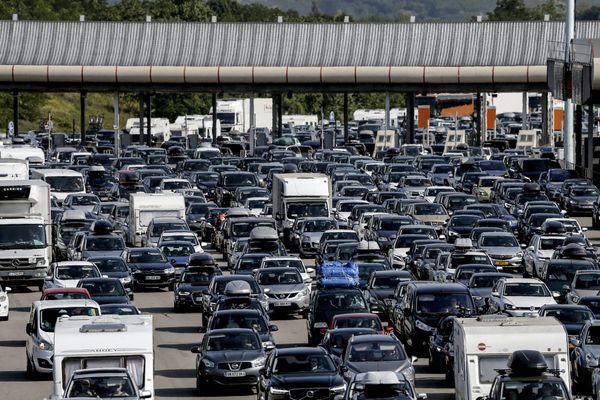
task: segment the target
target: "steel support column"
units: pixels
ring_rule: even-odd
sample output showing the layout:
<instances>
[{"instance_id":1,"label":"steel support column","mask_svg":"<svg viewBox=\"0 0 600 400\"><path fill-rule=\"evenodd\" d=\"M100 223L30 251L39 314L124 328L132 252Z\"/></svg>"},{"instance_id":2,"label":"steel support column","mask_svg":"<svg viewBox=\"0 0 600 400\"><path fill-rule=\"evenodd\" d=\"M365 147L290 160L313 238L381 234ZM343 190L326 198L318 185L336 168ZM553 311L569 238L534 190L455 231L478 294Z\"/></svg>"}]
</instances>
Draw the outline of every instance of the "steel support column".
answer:
<instances>
[{"instance_id":1,"label":"steel support column","mask_svg":"<svg viewBox=\"0 0 600 400\"><path fill-rule=\"evenodd\" d=\"M19 132L19 113L20 115L19 108L19 92L14 90L13 95L13 119L14 133L16 136Z\"/></svg>"},{"instance_id":2,"label":"steel support column","mask_svg":"<svg viewBox=\"0 0 600 400\"><path fill-rule=\"evenodd\" d=\"M483 118L482 117L482 96L480 92L477 92L475 100L475 134L476 132L474 144L477 147L481 146L481 139L483 130L482 125Z\"/></svg>"},{"instance_id":3,"label":"steel support column","mask_svg":"<svg viewBox=\"0 0 600 400\"><path fill-rule=\"evenodd\" d=\"M81 140L81 145L85 147L86 139L86 97L87 93L85 91L81 91L80 94L80 118Z\"/></svg>"},{"instance_id":4,"label":"steel support column","mask_svg":"<svg viewBox=\"0 0 600 400\"><path fill-rule=\"evenodd\" d=\"M415 112L415 92L408 92L406 96L407 101L406 128L407 130L405 136L405 143L410 144L414 143L414 132L415 126L414 122Z\"/></svg>"},{"instance_id":5,"label":"steel support column","mask_svg":"<svg viewBox=\"0 0 600 400\"><path fill-rule=\"evenodd\" d=\"M144 102L144 96L143 92L140 96L139 120L139 134L138 143L141 145L145 144L144 143L144 115L145 111Z\"/></svg>"},{"instance_id":6,"label":"steel support column","mask_svg":"<svg viewBox=\"0 0 600 400\"><path fill-rule=\"evenodd\" d=\"M278 132L277 136L280 138L282 135L282 127L283 101L283 97L281 92L277 94L277 123L277 128Z\"/></svg>"},{"instance_id":7,"label":"steel support column","mask_svg":"<svg viewBox=\"0 0 600 400\"><path fill-rule=\"evenodd\" d=\"M594 142L593 140L594 138L595 119L594 112L594 105L592 100L589 100L587 105L588 107L588 125L587 148L586 160L585 164L586 168L593 169Z\"/></svg>"},{"instance_id":8,"label":"steel support column","mask_svg":"<svg viewBox=\"0 0 600 400\"><path fill-rule=\"evenodd\" d=\"M347 144L349 140L349 130L348 128L349 120L348 116L349 110L348 100L349 101L347 92L344 92L343 97L343 110L344 132L344 143Z\"/></svg>"},{"instance_id":9,"label":"steel support column","mask_svg":"<svg viewBox=\"0 0 600 400\"><path fill-rule=\"evenodd\" d=\"M212 143L216 145L217 133L217 126L218 122L217 115L217 93L213 91L212 96L212 122L213 126L212 131Z\"/></svg>"},{"instance_id":10,"label":"steel support column","mask_svg":"<svg viewBox=\"0 0 600 400\"><path fill-rule=\"evenodd\" d=\"M548 145L550 142L550 132L548 103L549 103L549 92L543 92L541 98L541 108L542 128L542 132L541 141L540 145Z\"/></svg>"},{"instance_id":11,"label":"steel support column","mask_svg":"<svg viewBox=\"0 0 600 400\"><path fill-rule=\"evenodd\" d=\"M582 141L583 119L583 107L580 105L576 105L575 110L575 122L574 120L575 126L575 149L578 149L575 152L575 164L577 168L583 167L582 158L582 145L583 145Z\"/></svg>"},{"instance_id":12,"label":"steel support column","mask_svg":"<svg viewBox=\"0 0 600 400\"><path fill-rule=\"evenodd\" d=\"M151 116L151 111L152 95L147 93L146 98L146 145L150 147L152 146L152 137L151 120L152 114Z\"/></svg>"}]
</instances>

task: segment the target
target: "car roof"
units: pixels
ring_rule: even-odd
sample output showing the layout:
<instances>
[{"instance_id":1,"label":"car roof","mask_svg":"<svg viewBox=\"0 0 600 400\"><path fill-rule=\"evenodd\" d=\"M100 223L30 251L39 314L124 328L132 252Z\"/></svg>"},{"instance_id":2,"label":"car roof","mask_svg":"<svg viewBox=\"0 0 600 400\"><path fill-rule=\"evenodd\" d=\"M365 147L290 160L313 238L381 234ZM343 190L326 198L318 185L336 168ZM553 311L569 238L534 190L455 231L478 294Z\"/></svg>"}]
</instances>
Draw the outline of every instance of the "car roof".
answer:
<instances>
[{"instance_id":1,"label":"car roof","mask_svg":"<svg viewBox=\"0 0 600 400\"><path fill-rule=\"evenodd\" d=\"M367 343L376 342L388 342L399 343L397 339L391 335L371 334L366 335L360 335L354 336L349 340L353 343L360 343L369 342Z\"/></svg>"},{"instance_id":2,"label":"car roof","mask_svg":"<svg viewBox=\"0 0 600 400\"><path fill-rule=\"evenodd\" d=\"M327 354L326 350L321 347L292 347L290 348L277 348L275 351L278 356L291 356L300 354L303 355L309 355L314 354L316 355Z\"/></svg>"},{"instance_id":3,"label":"car roof","mask_svg":"<svg viewBox=\"0 0 600 400\"><path fill-rule=\"evenodd\" d=\"M418 293L469 293L468 288L462 284L458 283L446 283L428 282L424 284L420 283L412 282L410 284L414 285Z\"/></svg>"}]
</instances>

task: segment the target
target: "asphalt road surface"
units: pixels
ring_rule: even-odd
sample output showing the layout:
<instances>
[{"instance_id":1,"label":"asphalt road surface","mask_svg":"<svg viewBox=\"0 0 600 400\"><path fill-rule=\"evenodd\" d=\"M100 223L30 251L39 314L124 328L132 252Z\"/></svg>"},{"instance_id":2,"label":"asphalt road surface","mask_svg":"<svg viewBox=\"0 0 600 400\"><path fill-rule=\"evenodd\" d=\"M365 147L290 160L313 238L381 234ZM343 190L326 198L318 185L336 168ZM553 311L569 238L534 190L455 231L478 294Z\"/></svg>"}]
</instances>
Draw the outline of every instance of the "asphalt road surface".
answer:
<instances>
[{"instance_id":1,"label":"asphalt road surface","mask_svg":"<svg viewBox=\"0 0 600 400\"><path fill-rule=\"evenodd\" d=\"M155 394L157 399L210 399L214 398L244 400L255 399L256 395L251 391L229 390L218 390L214 396L204 396L195 392L195 355L190 352L192 346L199 344L201 337L199 330L201 323L200 313L175 314L172 309L173 292L159 291L136 292L134 303L145 313L154 315L155 375ZM50 377L46 380L30 381L25 374L25 344L26 336L25 329L31 302L39 298L40 292L21 289L10 293L10 321L0 322L0 400L17 399L46 399L52 392L52 382ZM454 391L444 382L443 375L428 372L426 358L416 362L416 387L418 393L427 393L430 400L450 400L454 398ZM280 329L274 334L278 346L299 346L307 344L306 320L296 317L273 321ZM600 247L600 231L590 231L586 233L595 246ZM591 229L591 218L578 218L582 225ZM313 260L305 260L307 265L313 265Z\"/></svg>"}]
</instances>

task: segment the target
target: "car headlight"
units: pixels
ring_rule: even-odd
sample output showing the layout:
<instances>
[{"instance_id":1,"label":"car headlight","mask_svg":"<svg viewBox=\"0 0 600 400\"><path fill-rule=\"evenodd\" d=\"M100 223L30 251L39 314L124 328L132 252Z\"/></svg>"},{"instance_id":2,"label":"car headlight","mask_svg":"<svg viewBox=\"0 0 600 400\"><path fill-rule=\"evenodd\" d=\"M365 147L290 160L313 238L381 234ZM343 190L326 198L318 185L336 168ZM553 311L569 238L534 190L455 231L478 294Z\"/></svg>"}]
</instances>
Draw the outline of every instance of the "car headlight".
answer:
<instances>
[{"instance_id":1,"label":"car headlight","mask_svg":"<svg viewBox=\"0 0 600 400\"><path fill-rule=\"evenodd\" d=\"M3 294L1 295L0 296L0 302L5 302L7 300L7 296Z\"/></svg>"},{"instance_id":2,"label":"car headlight","mask_svg":"<svg viewBox=\"0 0 600 400\"><path fill-rule=\"evenodd\" d=\"M481 296L473 296L473 300L477 301L478 302L482 301L483 299L483 297Z\"/></svg>"},{"instance_id":3,"label":"car headlight","mask_svg":"<svg viewBox=\"0 0 600 400\"><path fill-rule=\"evenodd\" d=\"M306 296L310 294L310 291L308 287L306 287L302 289L296 296Z\"/></svg>"},{"instance_id":4,"label":"car headlight","mask_svg":"<svg viewBox=\"0 0 600 400\"><path fill-rule=\"evenodd\" d=\"M181 296L189 296L190 294L190 292L188 291L182 291L178 292L178 295Z\"/></svg>"},{"instance_id":5,"label":"car headlight","mask_svg":"<svg viewBox=\"0 0 600 400\"><path fill-rule=\"evenodd\" d=\"M206 368L213 368L215 367L215 363L210 360L206 359L202 359L202 362Z\"/></svg>"},{"instance_id":6,"label":"car headlight","mask_svg":"<svg viewBox=\"0 0 600 400\"><path fill-rule=\"evenodd\" d=\"M344 385L336 386L331 388L330 391L336 393L341 393L345 392L346 388L346 384L342 384Z\"/></svg>"},{"instance_id":7,"label":"car headlight","mask_svg":"<svg viewBox=\"0 0 600 400\"><path fill-rule=\"evenodd\" d=\"M171 274L175 273L175 268L173 267L167 267L169 268L165 268L164 273L167 274Z\"/></svg>"},{"instance_id":8,"label":"car headlight","mask_svg":"<svg viewBox=\"0 0 600 400\"><path fill-rule=\"evenodd\" d=\"M459 235L456 231L450 230L448 230L448 234L451 236L459 236Z\"/></svg>"},{"instance_id":9,"label":"car headlight","mask_svg":"<svg viewBox=\"0 0 600 400\"><path fill-rule=\"evenodd\" d=\"M42 340L40 340L38 344L38 346L41 350L48 351L53 351L53 345L46 341Z\"/></svg>"},{"instance_id":10,"label":"car headlight","mask_svg":"<svg viewBox=\"0 0 600 400\"><path fill-rule=\"evenodd\" d=\"M517 308L514 305L507 303L504 305L505 309L510 310L514 310Z\"/></svg>"},{"instance_id":11,"label":"car headlight","mask_svg":"<svg viewBox=\"0 0 600 400\"><path fill-rule=\"evenodd\" d=\"M264 358L261 358L251 361L251 366L254 368L260 368L264 366L265 364L265 360Z\"/></svg>"},{"instance_id":12,"label":"car headlight","mask_svg":"<svg viewBox=\"0 0 600 400\"><path fill-rule=\"evenodd\" d=\"M131 277L127 276L129 277L124 277L120 279L122 283L130 283L131 281Z\"/></svg>"},{"instance_id":13,"label":"car headlight","mask_svg":"<svg viewBox=\"0 0 600 400\"><path fill-rule=\"evenodd\" d=\"M414 367L410 366L398 371L398 372L402 373L406 378L409 381L414 381L415 373Z\"/></svg>"},{"instance_id":14,"label":"car headlight","mask_svg":"<svg viewBox=\"0 0 600 400\"><path fill-rule=\"evenodd\" d=\"M311 241L310 237L306 235L302 235L301 240L304 242L309 242Z\"/></svg>"},{"instance_id":15,"label":"car headlight","mask_svg":"<svg viewBox=\"0 0 600 400\"><path fill-rule=\"evenodd\" d=\"M270 387L269 390L270 393L274 395L287 395L289 392L289 390L284 389L280 389L272 387Z\"/></svg>"},{"instance_id":16,"label":"car headlight","mask_svg":"<svg viewBox=\"0 0 600 400\"><path fill-rule=\"evenodd\" d=\"M415 326L419 329L427 332L431 332L435 329L432 327L431 327L428 325L417 319L415 322Z\"/></svg>"},{"instance_id":17,"label":"car headlight","mask_svg":"<svg viewBox=\"0 0 600 400\"><path fill-rule=\"evenodd\" d=\"M44 266L48 264L46 260L44 259L39 259L35 265L39 267Z\"/></svg>"}]
</instances>

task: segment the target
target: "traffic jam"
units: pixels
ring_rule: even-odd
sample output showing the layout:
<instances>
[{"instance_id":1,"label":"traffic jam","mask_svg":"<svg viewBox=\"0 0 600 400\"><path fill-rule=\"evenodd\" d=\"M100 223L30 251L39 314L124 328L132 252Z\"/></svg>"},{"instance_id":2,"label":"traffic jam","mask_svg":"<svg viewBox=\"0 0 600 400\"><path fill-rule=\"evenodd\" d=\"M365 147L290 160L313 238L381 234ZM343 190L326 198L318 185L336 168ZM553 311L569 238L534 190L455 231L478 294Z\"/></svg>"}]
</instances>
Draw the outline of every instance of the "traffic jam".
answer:
<instances>
[{"instance_id":1,"label":"traffic jam","mask_svg":"<svg viewBox=\"0 0 600 400\"><path fill-rule=\"evenodd\" d=\"M353 141L330 149L299 144L256 146L252 154L240 153L231 138L189 149L176 137L154 146L130 145L118 157L109 151L115 137L100 131L87 134L88 144L47 148L48 142L29 136L0 147L0 318L9 320L9 301L27 286L39 291L39 300L33 301L23 332L27 379L48 381L48 399L85 398L155 399L154 366L156 362L154 316L135 306L138 293L169 293L169 314L187 314L198 321L197 344L179 351L195 356L193 370L197 396L220 396L223 390L255 396L257 400L427 399L427 392L415 388L417 360L428 365L427 370L442 374L458 400L567 400L579 396L600 396L600 271L596 251L587 236L584 217L597 229L600 224L600 191L589 179L561 166L554 148L475 147L460 143L452 148L408 144L375 151ZM278 321L291 318L305 320L307 342L297 347L277 344Z\"/></svg>"}]
</instances>

